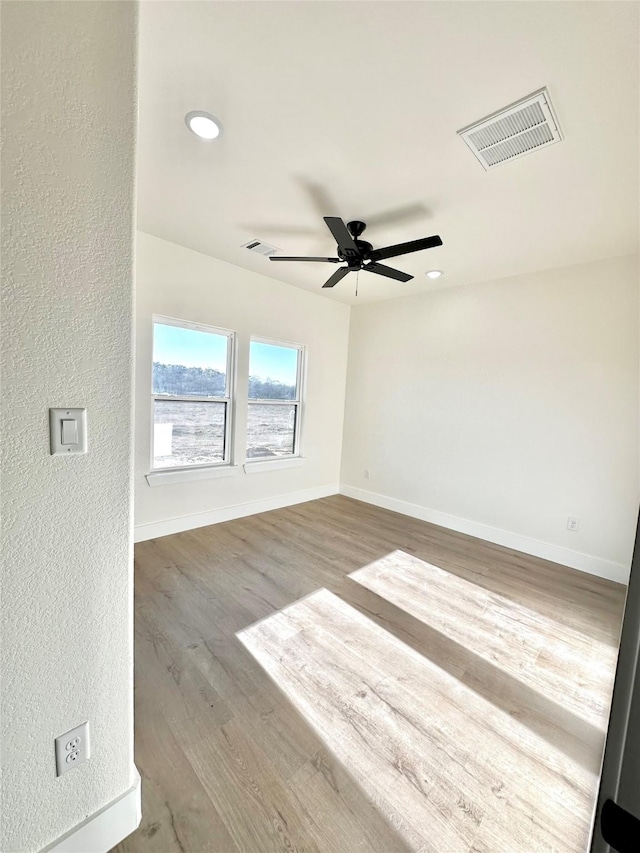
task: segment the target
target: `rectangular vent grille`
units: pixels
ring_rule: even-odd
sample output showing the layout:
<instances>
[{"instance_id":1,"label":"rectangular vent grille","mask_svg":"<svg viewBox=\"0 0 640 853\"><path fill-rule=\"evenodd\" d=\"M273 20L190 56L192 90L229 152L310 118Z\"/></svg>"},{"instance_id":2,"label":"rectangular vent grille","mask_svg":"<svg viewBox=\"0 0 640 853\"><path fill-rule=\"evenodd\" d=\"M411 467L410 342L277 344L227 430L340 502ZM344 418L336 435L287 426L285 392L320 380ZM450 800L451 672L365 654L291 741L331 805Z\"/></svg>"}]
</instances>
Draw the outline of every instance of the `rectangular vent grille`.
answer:
<instances>
[{"instance_id":1,"label":"rectangular vent grille","mask_svg":"<svg viewBox=\"0 0 640 853\"><path fill-rule=\"evenodd\" d=\"M276 247L259 240L253 240L241 246L249 250L265 256L269 256L279 251Z\"/></svg>"},{"instance_id":2,"label":"rectangular vent grille","mask_svg":"<svg viewBox=\"0 0 640 853\"><path fill-rule=\"evenodd\" d=\"M532 151L545 147L561 140L562 135L546 87L509 106L457 132L487 170L506 162L520 157Z\"/></svg>"}]
</instances>

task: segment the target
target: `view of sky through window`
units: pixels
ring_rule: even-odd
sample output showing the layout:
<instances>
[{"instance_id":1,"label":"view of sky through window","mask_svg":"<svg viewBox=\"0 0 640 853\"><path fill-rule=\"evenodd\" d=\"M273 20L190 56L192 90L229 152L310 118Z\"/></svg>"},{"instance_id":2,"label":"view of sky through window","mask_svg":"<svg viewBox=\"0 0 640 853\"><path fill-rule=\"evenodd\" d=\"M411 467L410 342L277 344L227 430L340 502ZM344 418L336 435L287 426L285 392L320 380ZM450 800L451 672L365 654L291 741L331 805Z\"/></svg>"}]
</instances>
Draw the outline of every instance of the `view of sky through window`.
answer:
<instances>
[{"instance_id":1,"label":"view of sky through window","mask_svg":"<svg viewBox=\"0 0 640 853\"><path fill-rule=\"evenodd\" d=\"M275 380L289 386L296 386L297 378L298 349L252 341L250 345L250 375L264 380L268 378Z\"/></svg>"},{"instance_id":2,"label":"view of sky through window","mask_svg":"<svg viewBox=\"0 0 640 853\"><path fill-rule=\"evenodd\" d=\"M226 372L228 340L226 336L187 328L159 323L154 324L153 360L162 364L190 367L212 368L224 373Z\"/></svg>"}]
</instances>

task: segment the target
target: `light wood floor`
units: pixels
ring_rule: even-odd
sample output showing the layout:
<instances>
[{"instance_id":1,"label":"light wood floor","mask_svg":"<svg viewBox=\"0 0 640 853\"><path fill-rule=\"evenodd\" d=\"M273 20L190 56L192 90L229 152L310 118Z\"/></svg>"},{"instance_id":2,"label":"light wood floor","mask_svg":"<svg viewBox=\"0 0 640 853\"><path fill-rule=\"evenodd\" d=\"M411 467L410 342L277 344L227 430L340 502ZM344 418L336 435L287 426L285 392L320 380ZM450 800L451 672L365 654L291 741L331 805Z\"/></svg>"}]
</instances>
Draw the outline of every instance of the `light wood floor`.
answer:
<instances>
[{"instance_id":1,"label":"light wood floor","mask_svg":"<svg viewBox=\"0 0 640 853\"><path fill-rule=\"evenodd\" d=\"M619 585L338 496L136 545L136 761L143 778L143 820L140 829L115 849L119 853L260 853L264 851L495 853L583 852L586 848L607 719L624 595Z\"/></svg>"}]
</instances>

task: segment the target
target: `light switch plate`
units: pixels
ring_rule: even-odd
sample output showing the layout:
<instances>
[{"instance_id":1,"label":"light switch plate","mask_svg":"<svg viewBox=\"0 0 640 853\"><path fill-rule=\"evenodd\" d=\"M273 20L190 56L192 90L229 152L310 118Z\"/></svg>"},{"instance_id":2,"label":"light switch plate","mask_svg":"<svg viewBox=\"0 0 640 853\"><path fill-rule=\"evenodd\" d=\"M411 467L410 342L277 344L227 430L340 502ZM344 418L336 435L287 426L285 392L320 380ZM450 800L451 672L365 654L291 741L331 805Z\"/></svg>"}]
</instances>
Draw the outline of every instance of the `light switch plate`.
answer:
<instances>
[{"instance_id":1,"label":"light switch plate","mask_svg":"<svg viewBox=\"0 0 640 853\"><path fill-rule=\"evenodd\" d=\"M50 430L50 451L52 455L69 455L87 452L87 430L86 409L74 408L50 408L49 412ZM63 421L76 421L77 441L71 444L63 444ZM67 425L67 433L72 434L73 430Z\"/></svg>"}]
</instances>

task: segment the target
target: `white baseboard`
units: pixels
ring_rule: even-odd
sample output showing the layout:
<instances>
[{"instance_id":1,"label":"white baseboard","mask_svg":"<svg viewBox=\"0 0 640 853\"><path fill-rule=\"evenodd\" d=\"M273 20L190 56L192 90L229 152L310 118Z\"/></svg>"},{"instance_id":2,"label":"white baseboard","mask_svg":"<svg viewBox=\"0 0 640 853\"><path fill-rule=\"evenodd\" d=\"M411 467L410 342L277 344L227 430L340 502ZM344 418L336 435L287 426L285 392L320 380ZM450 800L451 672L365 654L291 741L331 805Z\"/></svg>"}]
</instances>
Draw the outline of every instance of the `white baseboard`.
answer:
<instances>
[{"instance_id":1,"label":"white baseboard","mask_svg":"<svg viewBox=\"0 0 640 853\"><path fill-rule=\"evenodd\" d=\"M46 847L41 853L107 853L137 828L141 819L141 781L138 771L134 770L135 776L133 784L128 790L52 844Z\"/></svg>"},{"instance_id":2,"label":"white baseboard","mask_svg":"<svg viewBox=\"0 0 640 853\"><path fill-rule=\"evenodd\" d=\"M612 561L586 554L480 523L358 488L341 484L340 493L346 496L475 537L496 544L626 585L629 579L630 568Z\"/></svg>"},{"instance_id":3,"label":"white baseboard","mask_svg":"<svg viewBox=\"0 0 640 853\"><path fill-rule=\"evenodd\" d=\"M293 505L337 494L339 493L339 486L336 484L288 493L264 499L230 506L190 515L137 525L134 529L134 541L139 542L247 516Z\"/></svg>"}]
</instances>

